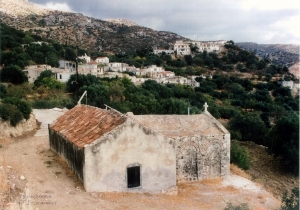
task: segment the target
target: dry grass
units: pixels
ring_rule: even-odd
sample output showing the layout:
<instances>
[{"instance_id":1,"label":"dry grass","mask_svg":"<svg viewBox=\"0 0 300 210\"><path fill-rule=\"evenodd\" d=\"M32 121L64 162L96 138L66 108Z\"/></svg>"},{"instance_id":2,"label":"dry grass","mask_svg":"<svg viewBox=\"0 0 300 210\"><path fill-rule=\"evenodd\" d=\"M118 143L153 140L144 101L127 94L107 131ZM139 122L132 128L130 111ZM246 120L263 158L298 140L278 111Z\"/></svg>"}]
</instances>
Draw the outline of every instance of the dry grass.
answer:
<instances>
[{"instance_id":1,"label":"dry grass","mask_svg":"<svg viewBox=\"0 0 300 210\"><path fill-rule=\"evenodd\" d=\"M7 191L8 186L7 183L8 174L7 174L5 161L3 157L0 157L0 193L2 193L6 191Z\"/></svg>"},{"instance_id":2,"label":"dry grass","mask_svg":"<svg viewBox=\"0 0 300 210\"><path fill-rule=\"evenodd\" d=\"M47 150L53 154L53 161L55 161L55 162L63 167L65 172L66 172L66 175L71 178L75 181L75 185L76 187L82 189L80 190L84 190L83 184L81 182L71 169L69 167L67 163L61 158L56 154L54 154L51 150Z\"/></svg>"},{"instance_id":3,"label":"dry grass","mask_svg":"<svg viewBox=\"0 0 300 210\"><path fill-rule=\"evenodd\" d=\"M246 178L250 180L253 178L243 170L239 168L235 165L234 164L230 164L230 173L233 174Z\"/></svg>"},{"instance_id":4,"label":"dry grass","mask_svg":"<svg viewBox=\"0 0 300 210\"><path fill-rule=\"evenodd\" d=\"M259 199L260 203L265 203L267 200L267 196L263 194L260 194L256 197Z\"/></svg>"},{"instance_id":5,"label":"dry grass","mask_svg":"<svg viewBox=\"0 0 300 210\"><path fill-rule=\"evenodd\" d=\"M230 193L238 193L241 191L239 189L235 188L236 187L229 185L231 186L221 187L223 188L218 188L217 191L218 191L221 192L219 191Z\"/></svg>"},{"instance_id":6,"label":"dry grass","mask_svg":"<svg viewBox=\"0 0 300 210\"><path fill-rule=\"evenodd\" d=\"M210 179L205 179L200 181L200 184L209 185L220 185L222 182L224 180L220 177L216 178Z\"/></svg>"},{"instance_id":7,"label":"dry grass","mask_svg":"<svg viewBox=\"0 0 300 210\"><path fill-rule=\"evenodd\" d=\"M3 157L0 157L0 189L0 209L4 207L5 204L7 199L7 195L9 194L9 187L7 183L8 175L7 171L6 170L6 166L5 161Z\"/></svg>"}]
</instances>

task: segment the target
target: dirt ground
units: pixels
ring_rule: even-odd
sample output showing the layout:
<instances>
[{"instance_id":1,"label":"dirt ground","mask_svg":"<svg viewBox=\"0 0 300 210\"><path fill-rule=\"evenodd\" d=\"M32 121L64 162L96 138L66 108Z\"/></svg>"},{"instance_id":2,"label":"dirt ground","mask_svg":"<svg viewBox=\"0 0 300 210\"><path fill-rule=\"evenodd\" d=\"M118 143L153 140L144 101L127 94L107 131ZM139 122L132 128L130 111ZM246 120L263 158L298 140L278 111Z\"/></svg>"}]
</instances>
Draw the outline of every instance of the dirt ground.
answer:
<instances>
[{"instance_id":1,"label":"dirt ground","mask_svg":"<svg viewBox=\"0 0 300 210\"><path fill-rule=\"evenodd\" d=\"M29 210L68 209L76 210L97 209L211 209L224 209L226 204L230 202L235 205L247 202L250 209L279 209L281 193L283 187L291 188L293 185L297 186L298 182L297 178L293 177L276 177L274 172L274 176L269 175L266 171L260 169L261 165L253 165L253 169L246 173L234 166L231 166L231 175L225 179L221 179L205 180L197 182L182 184L178 185L178 196L172 195L141 193L89 193L85 191L82 185L61 159L54 153L49 148L48 138L46 130L46 123L42 123L41 129L35 133L30 133L24 136L16 138L0 138L0 144L3 146L0 149L0 178L6 178L8 182L6 184L7 193L1 194L1 179L0 182L0 209L25 209ZM44 121L49 123L49 119L53 116L57 117L57 113L53 114L40 112L36 113L36 117L40 122ZM258 159L253 159L253 163L258 164L260 156L254 156ZM275 188L275 197L271 194ZM274 182L269 180L274 178ZM263 186L268 186L266 190ZM288 185L293 182L294 184Z\"/></svg>"}]
</instances>

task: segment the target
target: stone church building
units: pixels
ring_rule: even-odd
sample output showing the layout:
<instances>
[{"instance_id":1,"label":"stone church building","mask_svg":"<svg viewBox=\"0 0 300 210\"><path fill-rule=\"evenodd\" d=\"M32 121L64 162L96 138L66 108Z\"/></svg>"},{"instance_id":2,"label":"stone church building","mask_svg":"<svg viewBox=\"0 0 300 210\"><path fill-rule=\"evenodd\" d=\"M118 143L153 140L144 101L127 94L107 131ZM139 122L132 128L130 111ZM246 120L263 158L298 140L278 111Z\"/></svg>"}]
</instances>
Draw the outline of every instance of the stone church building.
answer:
<instances>
[{"instance_id":1,"label":"stone church building","mask_svg":"<svg viewBox=\"0 0 300 210\"><path fill-rule=\"evenodd\" d=\"M93 192L154 192L166 192L176 188L176 183L218 177L226 177L230 172L230 134L207 110L207 105L203 114L193 115L135 115L131 113L123 114L113 109L105 109L84 105L77 105L56 120L53 124L49 125L49 134L50 148L61 156L82 182L86 191Z\"/></svg>"}]
</instances>

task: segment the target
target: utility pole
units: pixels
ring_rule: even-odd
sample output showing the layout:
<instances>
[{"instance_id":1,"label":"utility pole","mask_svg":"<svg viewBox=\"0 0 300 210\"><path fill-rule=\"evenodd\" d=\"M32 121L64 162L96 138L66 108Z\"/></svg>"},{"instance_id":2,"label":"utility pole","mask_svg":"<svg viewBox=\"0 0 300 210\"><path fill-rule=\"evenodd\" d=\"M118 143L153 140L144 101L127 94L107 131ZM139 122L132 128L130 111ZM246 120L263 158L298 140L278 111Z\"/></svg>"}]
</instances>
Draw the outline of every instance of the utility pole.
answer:
<instances>
[{"instance_id":1,"label":"utility pole","mask_svg":"<svg viewBox=\"0 0 300 210\"><path fill-rule=\"evenodd\" d=\"M46 69L47 71L47 57L45 57Z\"/></svg>"},{"instance_id":2,"label":"utility pole","mask_svg":"<svg viewBox=\"0 0 300 210\"><path fill-rule=\"evenodd\" d=\"M78 71L78 60L76 56L76 75L77 85L79 80Z\"/></svg>"},{"instance_id":3,"label":"utility pole","mask_svg":"<svg viewBox=\"0 0 300 210\"><path fill-rule=\"evenodd\" d=\"M78 81L79 81L78 70L78 54L77 56L78 52L78 46L76 46L76 48L75 52L76 56L75 60L76 64L75 63L76 67L75 65L76 71L76 76L77 86L79 84Z\"/></svg>"}]
</instances>

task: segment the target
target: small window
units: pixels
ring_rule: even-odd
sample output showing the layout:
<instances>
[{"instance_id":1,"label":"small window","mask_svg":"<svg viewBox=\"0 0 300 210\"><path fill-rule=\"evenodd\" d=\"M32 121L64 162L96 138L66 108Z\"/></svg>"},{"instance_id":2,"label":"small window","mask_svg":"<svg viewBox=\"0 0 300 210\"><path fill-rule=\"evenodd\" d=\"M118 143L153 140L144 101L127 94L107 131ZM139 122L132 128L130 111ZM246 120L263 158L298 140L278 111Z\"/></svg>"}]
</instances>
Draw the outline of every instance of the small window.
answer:
<instances>
[{"instance_id":1,"label":"small window","mask_svg":"<svg viewBox=\"0 0 300 210\"><path fill-rule=\"evenodd\" d=\"M60 75L60 79L62 79L62 75Z\"/></svg>"},{"instance_id":2,"label":"small window","mask_svg":"<svg viewBox=\"0 0 300 210\"><path fill-rule=\"evenodd\" d=\"M140 185L140 166L134 166L136 167L131 167L127 168L127 187L130 188L139 187Z\"/></svg>"}]
</instances>

